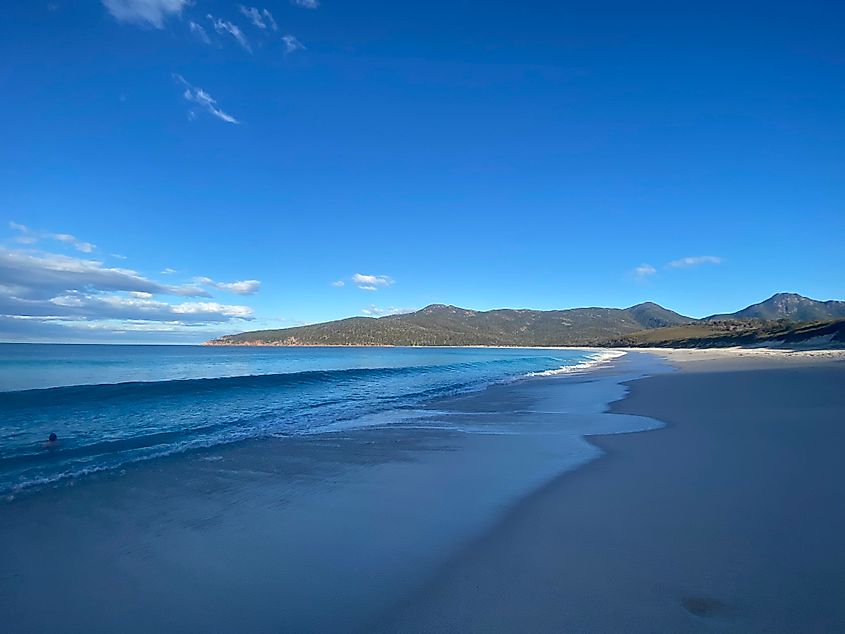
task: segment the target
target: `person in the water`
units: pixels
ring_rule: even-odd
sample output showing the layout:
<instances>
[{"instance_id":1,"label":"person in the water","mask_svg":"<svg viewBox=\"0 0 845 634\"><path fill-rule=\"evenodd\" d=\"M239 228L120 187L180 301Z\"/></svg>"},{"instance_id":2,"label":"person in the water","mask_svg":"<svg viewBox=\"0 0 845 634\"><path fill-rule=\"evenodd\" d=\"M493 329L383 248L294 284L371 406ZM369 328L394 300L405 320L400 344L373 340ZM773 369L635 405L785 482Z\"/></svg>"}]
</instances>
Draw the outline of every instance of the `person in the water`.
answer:
<instances>
[{"instance_id":1,"label":"person in the water","mask_svg":"<svg viewBox=\"0 0 845 634\"><path fill-rule=\"evenodd\" d=\"M44 443L44 447L50 449L56 447L58 444L58 438L55 432L49 434L48 440Z\"/></svg>"}]
</instances>

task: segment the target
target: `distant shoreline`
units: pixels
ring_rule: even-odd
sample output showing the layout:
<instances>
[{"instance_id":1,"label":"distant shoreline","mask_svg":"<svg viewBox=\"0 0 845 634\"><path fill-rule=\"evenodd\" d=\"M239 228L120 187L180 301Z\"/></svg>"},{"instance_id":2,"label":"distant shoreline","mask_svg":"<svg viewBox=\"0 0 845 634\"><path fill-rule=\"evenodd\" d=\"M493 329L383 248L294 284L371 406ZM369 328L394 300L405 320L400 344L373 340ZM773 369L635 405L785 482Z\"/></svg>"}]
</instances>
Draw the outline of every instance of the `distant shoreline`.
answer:
<instances>
[{"instance_id":1,"label":"distant shoreline","mask_svg":"<svg viewBox=\"0 0 845 634\"><path fill-rule=\"evenodd\" d=\"M796 345L792 347L758 346L691 346L687 347L675 346L612 346L578 345L545 346L537 345L403 345L381 344L289 344L265 342L259 343L220 343L206 342L198 345L205 347L240 348L398 348L421 349L425 348L440 349L515 349L612 351L617 350L633 352L654 352L661 353L704 352L725 353L731 356L741 356L745 354L792 355L819 353L841 354L845 359L845 346L833 346L829 345L809 346Z\"/></svg>"}]
</instances>

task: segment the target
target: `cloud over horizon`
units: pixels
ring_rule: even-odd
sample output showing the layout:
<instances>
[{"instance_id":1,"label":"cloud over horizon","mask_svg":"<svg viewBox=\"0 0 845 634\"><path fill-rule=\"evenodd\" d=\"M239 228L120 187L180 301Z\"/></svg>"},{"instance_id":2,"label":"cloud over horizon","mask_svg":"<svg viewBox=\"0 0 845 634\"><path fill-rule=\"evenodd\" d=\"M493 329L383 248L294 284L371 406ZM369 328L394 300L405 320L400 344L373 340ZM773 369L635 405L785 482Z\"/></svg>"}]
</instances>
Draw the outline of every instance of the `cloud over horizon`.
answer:
<instances>
[{"instance_id":1,"label":"cloud over horizon","mask_svg":"<svg viewBox=\"0 0 845 634\"><path fill-rule=\"evenodd\" d=\"M222 303L214 300L207 288L250 296L260 289L260 281L251 279L231 282L216 282L208 278L199 278L189 284L167 284L149 278L132 269L109 266L100 260L66 255L28 247L14 248L0 246L0 338L20 340L78 340L84 332L143 332L151 334L204 331L253 319L253 309L248 306ZM63 242L81 242L61 239L65 234L44 234ZM23 225L10 224L19 233ZM182 298L181 301L167 301L165 297Z\"/></svg>"}]
</instances>

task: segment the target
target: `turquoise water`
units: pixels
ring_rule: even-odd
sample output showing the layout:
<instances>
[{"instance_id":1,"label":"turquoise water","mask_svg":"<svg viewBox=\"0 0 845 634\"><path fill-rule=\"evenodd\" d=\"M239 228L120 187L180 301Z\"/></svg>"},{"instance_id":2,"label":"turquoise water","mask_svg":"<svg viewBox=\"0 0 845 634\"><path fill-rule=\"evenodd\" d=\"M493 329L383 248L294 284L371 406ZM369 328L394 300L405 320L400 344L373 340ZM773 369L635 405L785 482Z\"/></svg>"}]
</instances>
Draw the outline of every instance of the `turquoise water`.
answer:
<instances>
[{"instance_id":1,"label":"turquoise water","mask_svg":"<svg viewBox=\"0 0 845 634\"><path fill-rule=\"evenodd\" d=\"M490 384L590 362L594 355L585 351L535 349L381 348L227 348L180 346L103 346L0 343L0 491L7 492L166 455L264 437L310 434L364 426L375 420L401 419L432 399L482 388ZM50 433L58 434L56 446L44 446Z\"/></svg>"}]
</instances>

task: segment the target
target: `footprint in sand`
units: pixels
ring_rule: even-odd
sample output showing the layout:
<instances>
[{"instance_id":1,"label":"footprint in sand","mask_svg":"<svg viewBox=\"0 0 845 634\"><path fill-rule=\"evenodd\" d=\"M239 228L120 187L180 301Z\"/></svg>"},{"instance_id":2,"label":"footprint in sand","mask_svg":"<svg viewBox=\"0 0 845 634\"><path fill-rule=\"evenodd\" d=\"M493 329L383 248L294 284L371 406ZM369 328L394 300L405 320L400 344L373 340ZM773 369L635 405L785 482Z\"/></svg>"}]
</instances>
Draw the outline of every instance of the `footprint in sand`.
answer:
<instances>
[{"instance_id":1,"label":"footprint in sand","mask_svg":"<svg viewBox=\"0 0 845 634\"><path fill-rule=\"evenodd\" d=\"M682 606L692 615L703 618L712 618L727 617L731 612L730 606L719 600L711 597L701 596L688 596L681 599Z\"/></svg>"}]
</instances>

